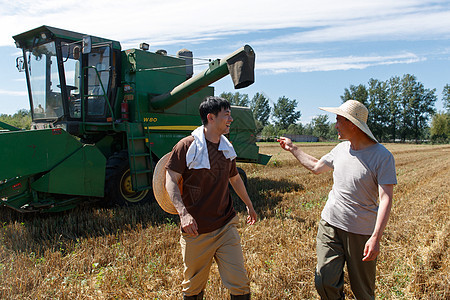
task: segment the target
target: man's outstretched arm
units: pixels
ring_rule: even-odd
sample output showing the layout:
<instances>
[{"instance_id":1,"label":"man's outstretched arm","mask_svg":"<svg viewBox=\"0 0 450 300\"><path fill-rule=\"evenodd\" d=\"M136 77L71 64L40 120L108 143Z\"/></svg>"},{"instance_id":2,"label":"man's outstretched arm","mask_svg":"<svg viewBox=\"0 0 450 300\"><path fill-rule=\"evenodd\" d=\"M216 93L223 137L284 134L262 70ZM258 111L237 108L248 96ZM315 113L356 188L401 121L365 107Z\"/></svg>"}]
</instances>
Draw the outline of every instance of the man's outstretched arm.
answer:
<instances>
[{"instance_id":1,"label":"man's outstretched arm","mask_svg":"<svg viewBox=\"0 0 450 300\"><path fill-rule=\"evenodd\" d=\"M285 137L282 137L277 140L280 144L281 148L292 153L303 166L310 171L315 174L319 174L328 171L333 169L321 161L310 155L304 152L295 145L290 139Z\"/></svg>"}]
</instances>

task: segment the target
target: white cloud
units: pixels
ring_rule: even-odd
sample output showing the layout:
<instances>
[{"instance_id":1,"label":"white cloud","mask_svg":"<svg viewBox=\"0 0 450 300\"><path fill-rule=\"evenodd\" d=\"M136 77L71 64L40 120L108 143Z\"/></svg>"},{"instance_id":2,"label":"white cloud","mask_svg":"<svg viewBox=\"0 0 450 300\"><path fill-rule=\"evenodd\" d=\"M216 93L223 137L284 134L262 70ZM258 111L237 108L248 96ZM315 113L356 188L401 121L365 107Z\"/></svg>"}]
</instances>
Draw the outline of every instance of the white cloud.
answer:
<instances>
[{"instance_id":1,"label":"white cloud","mask_svg":"<svg viewBox=\"0 0 450 300\"><path fill-rule=\"evenodd\" d=\"M362 41L385 40L412 40L446 38L450 37L450 11L444 12L437 12L429 14L414 14L381 20L359 21L349 22L342 25L301 33L288 37L291 42L296 41L296 43L313 42L329 42L358 40Z\"/></svg>"},{"instance_id":2,"label":"white cloud","mask_svg":"<svg viewBox=\"0 0 450 300\"><path fill-rule=\"evenodd\" d=\"M388 56L356 56L334 57L325 57L321 58L313 57L300 57L296 58L291 56L289 53L285 56L280 53L283 59L276 61L259 61L255 68L263 72L272 73L307 72L322 71L331 71L357 69L362 69L375 66L394 64L407 64L422 61L425 59L418 56L412 53L407 53Z\"/></svg>"},{"instance_id":3,"label":"white cloud","mask_svg":"<svg viewBox=\"0 0 450 300\"><path fill-rule=\"evenodd\" d=\"M11 36L39 26L43 24L118 40L125 43L146 40L153 44L159 44L177 41L202 41L239 33L248 33L264 30L291 28L302 28L303 32L288 39L295 38L304 42L311 42L348 39L360 39L387 36L401 37L407 34L414 34L418 29L419 34L448 34L450 30L447 1L441 0L400 0L396 1L386 0L363 1L349 0L319 0L315 1L297 0L274 1L270 0L249 1L235 0L222 1L214 0L198 0L189 4L180 0L157 1L153 0L132 0L113 4L106 0L94 0L82 2L73 0L62 1L56 0L23 0L7 1L1 0L0 5L0 45L12 45Z\"/></svg>"}]
</instances>

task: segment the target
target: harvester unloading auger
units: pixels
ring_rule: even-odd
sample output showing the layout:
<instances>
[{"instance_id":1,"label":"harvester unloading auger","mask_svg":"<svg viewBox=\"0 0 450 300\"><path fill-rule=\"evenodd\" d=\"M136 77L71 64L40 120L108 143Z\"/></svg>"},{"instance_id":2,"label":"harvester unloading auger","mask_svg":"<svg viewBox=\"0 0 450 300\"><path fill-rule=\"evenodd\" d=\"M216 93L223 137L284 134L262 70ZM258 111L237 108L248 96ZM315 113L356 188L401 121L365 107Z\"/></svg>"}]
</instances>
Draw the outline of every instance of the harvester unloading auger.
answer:
<instances>
[{"instance_id":1,"label":"harvester unloading auger","mask_svg":"<svg viewBox=\"0 0 450 300\"><path fill-rule=\"evenodd\" d=\"M205 97L214 94L214 88L207 86L230 73L236 88L246 87L253 82L255 54L250 46L246 45L223 59L211 61L207 70L193 78L192 53L186 50L180 51L177 57L166 56L165 51L150 52L144 43L140 49L122 50L119 42L50 27L42 26L14 37L17 47L23 49L23 56L17 58L17 68L26 75L32 118L31 130L21 130L0 122L0 127L10 131L0 132L0 204L22 212L37 211L45 212L69 209L86 200L102 200L110 204L125 205L144 202L151 199L151 185L154 166L159 159L171 150L175 143L202 123L198 115L198 106ZM232 107L233 121L229 137L236 150L239 162L267 164L271 156L260 154L255 135L255 123L250 108Z\"/></svg>"}]
</instances>

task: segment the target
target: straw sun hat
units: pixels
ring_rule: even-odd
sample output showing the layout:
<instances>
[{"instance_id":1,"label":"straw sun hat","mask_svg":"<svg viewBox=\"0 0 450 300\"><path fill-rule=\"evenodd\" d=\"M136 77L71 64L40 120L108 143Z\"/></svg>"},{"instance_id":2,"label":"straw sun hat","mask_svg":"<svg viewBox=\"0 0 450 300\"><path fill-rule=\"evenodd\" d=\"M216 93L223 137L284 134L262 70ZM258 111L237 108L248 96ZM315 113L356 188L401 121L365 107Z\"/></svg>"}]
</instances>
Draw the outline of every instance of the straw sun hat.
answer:
<instances>
[{"instance_id":1,"label":"straw sun hat","mask_svg":"<svg viewBox=\"0 0 450 300\"><path fill-rule=\"evenodd\" d=\"M178 214L178 213L173 204L171 200L165 187L166 177L166 168L165 168L170 156L170 151L160 159L155 167L153 175L152 183L154 195L158 203L163 210L171 214ZM182 194L182 178L178 183L179 189Z\"/></svg>"},{"instance_id":2,"label":"straw sun hat","mask_svg":"<svg viewBox=\"0 0 450 300\"><path fill-rule=\"evenodd\" d=\"M333 113L344 117L350 121L376 142L378 142L372 133L367 125L368 113L368 109L361 103L357 101L353 100L348 100L339 107L319 107L319 109Z\"/></svg>"}]
</instances>

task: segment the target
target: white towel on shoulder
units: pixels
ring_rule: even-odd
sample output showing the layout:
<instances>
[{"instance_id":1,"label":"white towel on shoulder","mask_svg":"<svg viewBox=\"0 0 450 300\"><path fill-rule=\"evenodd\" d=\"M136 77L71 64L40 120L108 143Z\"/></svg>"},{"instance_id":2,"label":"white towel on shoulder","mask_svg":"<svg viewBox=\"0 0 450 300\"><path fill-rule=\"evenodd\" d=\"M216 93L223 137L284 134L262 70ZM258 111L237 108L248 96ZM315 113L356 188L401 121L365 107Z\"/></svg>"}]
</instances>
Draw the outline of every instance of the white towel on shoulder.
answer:
<instances>
[{"instance_id":1,"label":"white towel on shoulder","mask_svg":"<svg viewBox=\"0 0 450 300\"><path fill-rule=\"evenodd\" d=\"M194 142L190 146L186 154L186 161L188 169L201 169L203 168L210 169L210 165L208 152L206 140L204 133L204 126L202 125L193 131L191 134L194 138ZM221 135L219 146L218 150L223 152L225 158L232 160L237 157L236 153L232 145L224 135Z\"/></svg>"}]
</instances>

